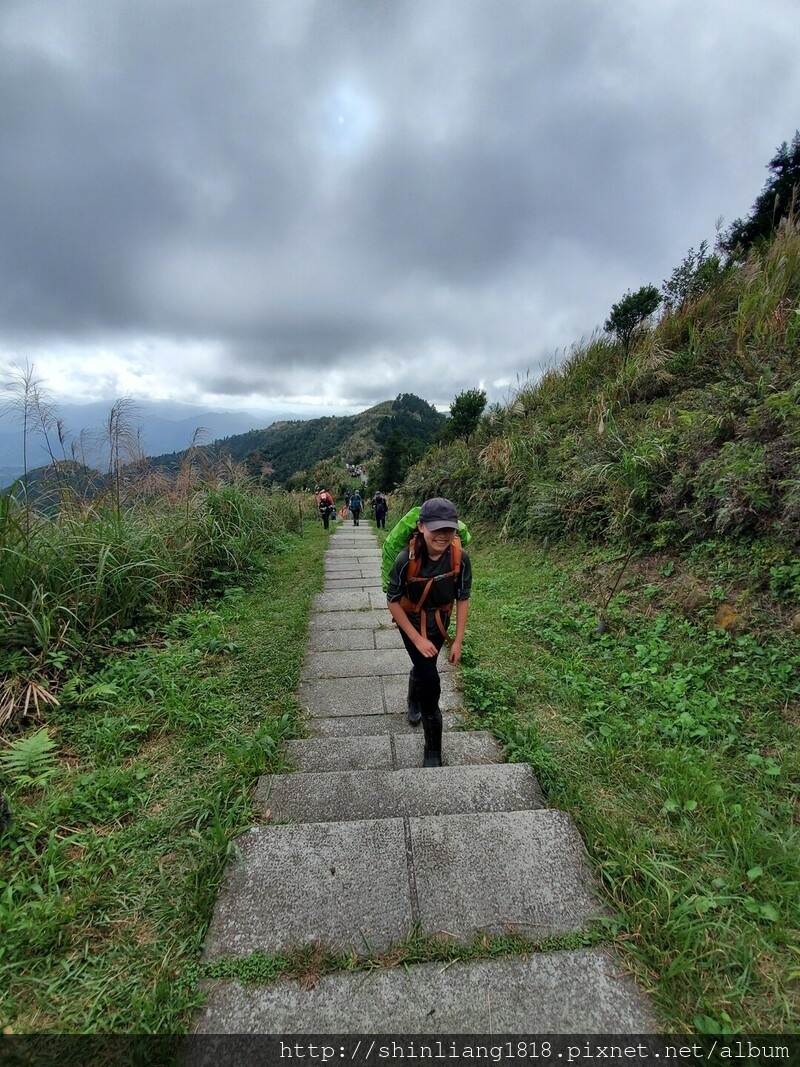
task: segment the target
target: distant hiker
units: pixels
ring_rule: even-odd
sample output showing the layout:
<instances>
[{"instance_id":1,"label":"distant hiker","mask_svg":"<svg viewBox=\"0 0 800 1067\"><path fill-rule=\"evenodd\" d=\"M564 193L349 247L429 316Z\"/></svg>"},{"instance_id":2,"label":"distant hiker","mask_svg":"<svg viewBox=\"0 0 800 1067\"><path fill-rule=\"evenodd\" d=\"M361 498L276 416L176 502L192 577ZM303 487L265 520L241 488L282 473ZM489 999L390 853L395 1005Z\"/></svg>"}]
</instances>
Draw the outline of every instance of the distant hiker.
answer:
<instances>
[{"instance_id":1,"label":"distant hiker","mask_svg":"<svg viewBox=\"0 0 800 1067\"><path fill-rule=\"evenodd\" d=\"M329 529L330 518L334 515L336 510L335 503L330 493L323 488L318 495L318 506L325 530Z\"/></svg>"},{"instance_id":2,"label":"distant hiker","mask_svg":"<svg viewBox=\"0 0 800 1067\"><path fill-rule=\"evenodd\" d=\"M377 527L385 529L385 523L388 512L388 503L385 497L381 491L377 491L374 495L371 502Z\"/></svg>"},{"instance_id":3,"label":"distant hiker","mask_svg":"<svg viewBox=\"0 0 800 1067\"><path fill-rule=\"evenodd\" d=\"M420 510L416 533L412 534L408 546L400 551L390 571L387 590L387 604L412 662L408 695L408 720L413 726L422 721L425 739L423 767L441 767L442 717L439 704L441 685L437 667L438 655L446 639L451 613L455 605L456 630L449 652L449 662L456 665L461 659L462 645L468 617L472 577L471 564L458 539L458 516L454 504L445 498L433 498L424 502Z\"/></svg>"},{"instance_id":4,"label":"distant hiker","mask_svg":"<svg viewBox=\"0 0 800 1067\"><path fill-rule=\"evenodd\" d=\"M362 499L358 490L357 490L349 497L349 507L353 517L354 522L354 526L358 526L363 503Z\"/></svg>"}]
</instances>

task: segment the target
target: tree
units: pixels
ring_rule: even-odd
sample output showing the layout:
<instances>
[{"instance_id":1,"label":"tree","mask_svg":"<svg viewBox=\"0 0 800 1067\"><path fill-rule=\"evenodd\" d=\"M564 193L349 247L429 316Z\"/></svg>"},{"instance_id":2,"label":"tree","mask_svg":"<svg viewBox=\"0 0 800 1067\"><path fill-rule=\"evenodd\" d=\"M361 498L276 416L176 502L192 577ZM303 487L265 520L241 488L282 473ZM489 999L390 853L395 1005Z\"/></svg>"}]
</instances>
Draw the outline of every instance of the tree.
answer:
<instances>
[{"instance_id":1,"label":"tree","mask_svg":"<svg viewBox=\"0 0 800 1067\"><path fill-rule=\"evenodd\" d=\"M463 438L468 442L470 437L477 427L487 403L487 395L485 391L476 389L471 389L458 394L450 405L450 421L448 427L448 436L452 439Z\"/></svg>"},{"instance_id":2,"label":"tree","mask_svg":"<svg viewBox=\"0 0 800 1067\"><path fill-rule=\"evenodd\" d=\"M407 436L418 439L425 445L431 444L442 434L446 421L446 417L425 401L413 394L399 394L391 404L390 414L386 415L376 429L375 438L382 445L393 431L397 431Z\"/></svg>"},{"instance_id":3,"label":"tree","mask_svg":"<svg viewBox=\"0 0 800 1067\"><path fill-rule=\"evenodd\" d=\"M720 258L717 254L708 255L708 241L702 241L697 252L691 247L680 265L674 269L670 278L662 284L663 300L669 309L680 309L717 285L725 275Z\"/></svg>"},{"instance_id":4,"label":"tree","mask_svg":"<svg viewBox=\"0 0 800 1067\"><path fill-rule=\"evenodd\" d=\"M376 473L376 486L385 491L390 492L403 482L410 467L421 458L426 446L419 441L406 435L402 431L394 429L390 433L383 447L381 462Z\"/></svg>"},{"instance_id":5,"label":"tree","mask_svg":"<svg viewBox=\"0 0 800 1067\"><path fill-rule=\"evenodd\" d=\"M737 259L759 240L769 238L781 221L792 212L797 203L800 187L800 129L795 134L790 145L785 142L780 146L767 166L772 176L768 179L762 192L755 202L747 219L737 219L730 227L725 237L720 240L720 248L733 259Z\"/></svg>"},{"instance_id":6,"label":"tree","mask_svg":"<svg viewBox=\"0 0 800 1067\"><path fill-rule=\"evenodd\" d=\"M604 324L605 332L612 333L623 346L625 354L628 354L632 340L643 324L655 311L661 302L662 297L657 287L650 285L644 286L634 293L628 291L620 301L612 306L611 314Z\"/></svg>"}]
</instances>

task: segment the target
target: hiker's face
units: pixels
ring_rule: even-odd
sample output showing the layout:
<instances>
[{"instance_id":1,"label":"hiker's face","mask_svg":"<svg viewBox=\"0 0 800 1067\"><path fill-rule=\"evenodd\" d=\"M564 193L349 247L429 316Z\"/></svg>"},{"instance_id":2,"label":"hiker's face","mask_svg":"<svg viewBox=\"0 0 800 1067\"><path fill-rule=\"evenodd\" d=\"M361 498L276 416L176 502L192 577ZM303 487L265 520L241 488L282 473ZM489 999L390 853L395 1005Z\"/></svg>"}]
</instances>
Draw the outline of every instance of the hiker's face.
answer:
<instances>
[{"instance_id":1,"label":"hiker's face","mask_svg":"<svg viewBox=\"0 0 800 1067\"><path fill-rule=\"evenodd\" d=\"M418 527L424 538L428 551L431 556L436 557L445 552L450 545L456 533L456 528L443 528L431 531L426 528L424 524L420 523Z\"/></svg>"}]
</instances>

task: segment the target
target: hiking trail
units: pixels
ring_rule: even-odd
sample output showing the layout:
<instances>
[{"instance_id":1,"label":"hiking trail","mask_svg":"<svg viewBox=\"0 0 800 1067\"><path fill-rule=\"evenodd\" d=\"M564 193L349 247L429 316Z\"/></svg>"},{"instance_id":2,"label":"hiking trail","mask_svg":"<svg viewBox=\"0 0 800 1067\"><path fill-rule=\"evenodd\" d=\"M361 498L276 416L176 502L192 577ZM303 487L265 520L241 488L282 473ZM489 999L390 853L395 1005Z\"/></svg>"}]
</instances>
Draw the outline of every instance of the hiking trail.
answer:
<instances>
[{"instance_id":1,"label":"hiking trail","mask_svg":"<svg viewBox=\"0 0 800 1067\"><path fill-rule=\"evenodd\" d=\"M205 942L204 962L319 943L371 958L417 930L469 943L478 935L521 934L533 941L584 932L603 911L579 834L568 814L547 806L529 765L504 763L501 749L489 732L458 730L459 692L444 650L441 656L444 767L422 769L423 735L406 721L406 694L410 664L381 592L380 549L371 525L337 524L325 555L325 590L314 601L299 697L307 709L310 738L287 743L296 772L262 777L255 802L270 819L238 837ZM598 947L536 952L468 962L426 963L323 975L311 989L288 977L261 985L223 979L206 981L207 1000L191 1025L194 1034L602 1034L657 1033L659 1028L652 1007L609 948Z\"/></svg>"}]
</instances>

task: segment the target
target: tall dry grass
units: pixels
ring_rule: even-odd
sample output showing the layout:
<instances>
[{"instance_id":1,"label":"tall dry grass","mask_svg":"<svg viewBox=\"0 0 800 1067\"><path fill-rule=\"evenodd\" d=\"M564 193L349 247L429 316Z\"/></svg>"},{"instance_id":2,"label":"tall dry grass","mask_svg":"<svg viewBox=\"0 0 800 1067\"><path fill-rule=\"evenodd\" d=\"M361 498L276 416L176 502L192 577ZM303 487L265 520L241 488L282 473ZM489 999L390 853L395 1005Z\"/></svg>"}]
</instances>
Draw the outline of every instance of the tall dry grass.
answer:
<instances>
[{"instance_id":1,"label":"tall dry grass","mask_svg":"<svg viewBox=\"0 0 800 1067\"><path fill-rule=\"evenodd\" d=\"M567 536L622 539L655 546L698 541L720 534L769 537L794 545L800 528L800 380L800 219L786 219L770 244L752 251L744 263L704 274L702 290L677 306L670 306L650 331L641 333L629 352L600 334L573 347L559 365L552 367L536 382L524 382L503 406L492 409L468 443L461 441L430 451L409 474L403 494L412 500L435 494L450 496L477 517L497 521L506 534L552 540Z\"/></svg>"}]
</instances>

